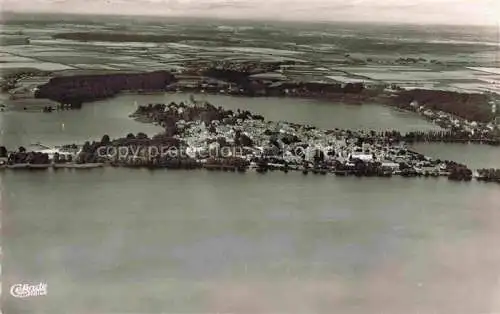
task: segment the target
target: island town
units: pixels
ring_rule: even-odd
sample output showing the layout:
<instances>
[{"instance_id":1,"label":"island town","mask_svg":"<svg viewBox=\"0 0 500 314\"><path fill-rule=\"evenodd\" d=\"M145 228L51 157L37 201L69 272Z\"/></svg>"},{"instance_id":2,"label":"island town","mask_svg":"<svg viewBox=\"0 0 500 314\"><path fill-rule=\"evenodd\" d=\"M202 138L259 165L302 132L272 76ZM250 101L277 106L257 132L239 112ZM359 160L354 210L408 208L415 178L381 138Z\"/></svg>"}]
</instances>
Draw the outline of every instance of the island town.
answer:
<instances>
[{"instance_id":1,"label":"island town","mask_svg":"<svg viewBox=\"0 0 500 314\"><path fill-rule=\"evenodd\" d=\"M474 178L480 181L500 183L500 169L470 169L465 165L452 161L432 158L409 149L408 144L415 141L446 140L453 141L455 132L466 132L462 130L452 131L402 134L397 131L371 131L336 129L322 130L313 126L279 121L267 121L263 116L244 110L233 111L217 107L207 102L198 102L193 98L189 101L177 103L140 105L130 117L145 123L154 123L162 126L165 131L150 138L144 133L135 134L131 133L122 138L110 139L108 135L103 135L99 141L87 142L82 145L69 144L54 148L39 145L32 148L20 147L15 150L0 147L1 168L14 170L27 169L87 169L105 167L118 167L160 169L203 169L215 171L245 172L250 169L262 174L271 171L301 171L304 175L311 174L366 177L390 177L394 175L405 177L446 177L450 180L469 181ZM484 138L471 136L471 141ZM490 137L483 131L485 141Z\"/></svg>"},{"instance_id":2,"label":"island town","mask_svg":"<svg viewBox=\"0 0 500 314\"><path fill-rule=\"evenodd\" d=\"M264 96L281 97L319 98L356 105L378 103L390 106L398 110L411 111L441 127L440 131L417 131L402 133L397 130L378 131L372 130L349 130L343 129L321 130L313 126L277 121L267 121L263 116L244 110L232 111L190 98L187 102L140 105L130 117L144 123L153 123L162 127L165 131L150 138L145 134L128 133L125 138L111 139L106 134L98 141L77 145L71 143L55 148L41 146L30 148L22 147L12 150L0 147L1 169L32 169L65 168L86 169L107 166L118 167L221 170L244 172L251 168L260 173L276 170L318 174L334 173L339 176L360 176L447 177L451 180L468 181L474 178L481 181L500 182L500 169L470 169L465 165L452 161L425 156L408 148L412 143L429 142L500 145L500 133L494 95L485 93L462 93L442 90L404 89L394 86L360 83L335 83L287 81L283 75L283 69L295 63L289 62L216 62L206 65L195 65L181 73L162 71L135 73L82 74L78 75L56 75L46 72L20 72L6 78L2 83L2 89L10 93L11 98L27 98L47 100L53 102L40 108L44 112L49 113L60 110L80 109L84 103L115 96L125 92L139 93L162 92L170 93L191 92L256 97ZM30 90L18 88L22 81L34 77L45 77L47 81ZM102 154L103 148L108 152L110 148L128 148L128 154ZM178 154L151 154L174 148Z\"/></svg>"}]
</instances>

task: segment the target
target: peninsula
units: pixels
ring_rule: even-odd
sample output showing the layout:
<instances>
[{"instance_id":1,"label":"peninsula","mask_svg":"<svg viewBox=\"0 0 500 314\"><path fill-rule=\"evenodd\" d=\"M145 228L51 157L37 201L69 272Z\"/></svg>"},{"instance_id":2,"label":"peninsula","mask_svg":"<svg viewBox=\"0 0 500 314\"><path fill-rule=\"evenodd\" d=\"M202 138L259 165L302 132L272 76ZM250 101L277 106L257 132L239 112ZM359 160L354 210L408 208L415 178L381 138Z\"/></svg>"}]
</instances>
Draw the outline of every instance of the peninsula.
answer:
<instances>
[{"instance_id":1,"label":"peninsula","mask_svg":"<svg viewBox=\"0 0 500 314\"><path fill-rule=\"evenodd\" d=\"M474 177L478 180L490 182L500 182L499 171L494 169L471 170L465 165L452 161L432 158L409 149L406 144L416 139L431 135L413 134L403 135L396 131L377 132L338 129L322 130L312 126L292 123L267 121L263 116L242 110L233 111L193 100L192 103L151 104L139 106L130 117L145 122L162 124L165 131L150 138L142 132L136 135L129 133L125 138L111 139L105 134L99 141L87 142L81 147L71 144L55 149L46 148L36 151L29 152L23 147L10 152L4 147L0 152L5 161L3 167L7 169L30 169L67 168L86 169L106 166L119 167L159 169L201 169L245 172L250 169L263 173L274 170L319 174L333 173L338 176L390 177L394 175L405 177L438 177L443 176L456 181L470 181Z\"/></svg>"}]
</instances>

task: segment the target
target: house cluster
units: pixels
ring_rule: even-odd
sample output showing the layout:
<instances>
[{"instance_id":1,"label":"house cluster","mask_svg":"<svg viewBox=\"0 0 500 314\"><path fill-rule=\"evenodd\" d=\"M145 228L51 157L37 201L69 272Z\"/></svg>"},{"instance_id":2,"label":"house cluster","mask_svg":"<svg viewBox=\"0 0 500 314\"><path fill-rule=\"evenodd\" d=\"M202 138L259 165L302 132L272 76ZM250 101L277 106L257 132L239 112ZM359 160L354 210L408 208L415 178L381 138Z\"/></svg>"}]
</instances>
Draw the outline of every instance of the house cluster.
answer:
<instances>
[{"instance_id":1,"label":"house cluster","mask_svg":"<svg viewBox=\"0 0 500 314\"><path fill-rule=\"evenodd\" d=\"M235 84L221 80L213 78L195 75L176 75L177 82L171 84L165 87L166 91L172 92L183 91L194 91L204 93L204 92L213 93L229 93L237 91L237 88Z\"/></svg>"},{"instance_id":2,"label":"house cluster","mask_svg":"<svg viewBox=\"0 0 500 314\"><path fill-rule=\"evenodd\" d=\"M487 137L498 137L500 134L494 121L487 123L483 123L475 121L470 121L446 112L440 111L435 111L425 107L425 105L421 105L416 101L412 101L409 105L410 108L429 120L446 129L457 131L467 134L470 138Z\"/></svg>"},{"instance_id":3,"label":"house cluster","mask_svg":"<svg viewBox=\"0 0 500 314\"><path fill-rule=\"evenodd\" d=\"M260 164L266 162L283 166L293 166L298 169L321 167L325 167L332 171L340 166L353 167L360 162L367 164L374 164L395 173L405 170L410 171L416 174L432 173L447 175L447 162L433 159L410 150L402 143L390 143L389 137L374 132L342 130L321 130L311 126L284 122L267 121L260 119L254 119L250 116L246 118L236 118L240 113L231 113L222 120L203 121L197 119L189 120L181 119L176 122L177 133L175 137L184 142L191 153L195 153L200 162L205 162L209 158L239 157L251 163ZM224 148L231 148L224 155ZM233 149L240 146L244 146L239 150Z\"/></svg>"}]
</instances>

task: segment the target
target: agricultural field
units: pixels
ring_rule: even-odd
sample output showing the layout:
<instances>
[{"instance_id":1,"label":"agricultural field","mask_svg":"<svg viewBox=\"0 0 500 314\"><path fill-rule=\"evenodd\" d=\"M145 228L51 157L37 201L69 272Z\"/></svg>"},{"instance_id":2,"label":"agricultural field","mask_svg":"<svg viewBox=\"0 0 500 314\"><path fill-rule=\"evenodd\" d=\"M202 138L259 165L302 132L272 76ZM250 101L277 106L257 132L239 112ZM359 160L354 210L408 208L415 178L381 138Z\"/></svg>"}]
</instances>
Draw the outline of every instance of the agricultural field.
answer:
<instances>
[{"instance_id":1,"label":"agricultural field","mask_svg":"<svg viewBox=\"0 0 500 314\"><path fill-rule=\"evenodd\" d=\"M499 54L494 32L474 29L470 30L444 27L430 31L424 27L386 27L379 25L369 28L352 25L325 25L284 23L226 22L177 20L162 21L151 18L135 21L133 26L127 26L121 19L105 18L66 22L43 20L6 19L3 34L23 34L30 37L30 45L5 45L0 48L0 71L19 68L35 68L48 71L133 71L147 71L164 69L182 72L183 68L215 62L276 61L292 61L301 66L284 68L280 73L291 80L336 82L343 83L363 82L383 85L396 84L404 88L430 88L465 91L498 91L500 79Z\"/></svg>"}]
</instances>

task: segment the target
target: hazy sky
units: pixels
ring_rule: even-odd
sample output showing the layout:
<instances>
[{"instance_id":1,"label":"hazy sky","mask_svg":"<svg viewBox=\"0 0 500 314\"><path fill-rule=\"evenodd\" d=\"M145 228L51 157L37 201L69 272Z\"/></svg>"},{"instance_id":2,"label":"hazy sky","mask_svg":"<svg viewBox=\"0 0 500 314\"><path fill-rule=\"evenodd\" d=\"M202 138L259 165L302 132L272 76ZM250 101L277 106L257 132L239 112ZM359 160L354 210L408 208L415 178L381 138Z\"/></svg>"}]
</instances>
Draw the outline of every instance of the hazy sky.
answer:
<instances>
[{"instance_id":1,"label":"hazy sky","mask_svg":"<svg viewBox=\"0 0 500 314\"><path fill-rule=\"evenodd\" d=\"M222 17L297 20L338 21L372 21L453 24L495 24L500 22L500 0L0 0L3 11L25 11L87 13L124 14Z\"/></svg>"}]
</instances>

